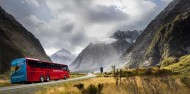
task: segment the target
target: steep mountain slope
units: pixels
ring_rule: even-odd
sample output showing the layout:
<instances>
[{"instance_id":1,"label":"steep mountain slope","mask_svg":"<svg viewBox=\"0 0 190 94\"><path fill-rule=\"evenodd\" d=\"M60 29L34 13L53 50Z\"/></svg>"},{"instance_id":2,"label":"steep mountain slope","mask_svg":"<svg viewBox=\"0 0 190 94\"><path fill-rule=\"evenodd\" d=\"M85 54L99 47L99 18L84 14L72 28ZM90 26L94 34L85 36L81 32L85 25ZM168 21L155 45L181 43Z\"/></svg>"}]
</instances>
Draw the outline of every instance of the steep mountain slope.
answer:
<instances>
[{"instance_id":1,"label":"steep mountain slope","mask_svg":"<svg viewBox=\"0 0 190 94\"><path fill-rule=\"evenodd\" d=\"M10 67L10 61L17 58L26 57L36 58L47 61L51 61L49 57L46 54L38 39L37 39L29 32L19 23L10 15L7 13L0 7L0 73L2 73L8 71L9 71Z\"/></svg>"},{"instance_id":2,"label":"steep mountain slope","mask_svg":"<svg viewBox=\"0 0 190 94\"><path fill-rule=\"evenodd\" d=\"M121 54L126 50L133 44L143 31L136 31L138 30L130 31L123 31L117 30L117 31L113 33L110 37L111 38L113 38L117 40L117 41L112 44L114 47L115 48L117 49L117 53L118 52Z\"/></svg>"},{"instance_id":3,"label":"steep mountain slope","mask_svg":"<svg viewBox=\"0 0 190 94\"><path fill-rule=\"evenodd\" d=\"M76 57L76 56L72 54L72 53L67 50L63 48L63 49L60 50L55 53L50 57L53 62L55 62L69 65L73 62Z\"/></svg>"},{"instance_id":4,"label":"steep mountain slope","mask_svg":"<svg viewBox=\"0 0 190 94\"><path fill-rule=\"evenodd\" d=\"M179 58L178 62L174 63L171 64L164 67L166 69L172 70L174 72L178 72L183 74L184 72L187 76L187 74L190 74L189 69L190 71L190 55L184 55L186 56L181 56L183 57Z\"/></svg>"},{"instance_id":5,"label":"steep mountain slope","mask_svg":"<svg viewBox=\"0 0 190 94\"><path fill-rule=\"evenodd\" d=\"M138 67L145 66L143 67L150 66L154 66L162 62L161 64L162 66L163 62L169 58L174 58L177 63L177 58L190 53L190 49L189 51L190 45L190 1L188 0L175 0L169 4L148 26L137 40L122 56L127 67L133 68L134 67Z\"/></svg>"},{"instance_id":6,"label":"steep mountain slope","mask_svg":"<svg viewBox=\"0 0 190 94\"><path fill-rule=\"evenodd\" d=\"M136 31L121 31L117 30L112 36L111 34L111 37L104 40L92 43L89 44L78 56L70 66L71 67L71 71L89 72L91 72L98 71L100 67L104 67L105 72L106 71L111 70L111 66L113 65L117 66L115 67L121 66L120 60L119 60L122 53L124 51L131 45L133 44L133 43L136 39L141 33L142 32Z\"/></svg>"}]
</instances>

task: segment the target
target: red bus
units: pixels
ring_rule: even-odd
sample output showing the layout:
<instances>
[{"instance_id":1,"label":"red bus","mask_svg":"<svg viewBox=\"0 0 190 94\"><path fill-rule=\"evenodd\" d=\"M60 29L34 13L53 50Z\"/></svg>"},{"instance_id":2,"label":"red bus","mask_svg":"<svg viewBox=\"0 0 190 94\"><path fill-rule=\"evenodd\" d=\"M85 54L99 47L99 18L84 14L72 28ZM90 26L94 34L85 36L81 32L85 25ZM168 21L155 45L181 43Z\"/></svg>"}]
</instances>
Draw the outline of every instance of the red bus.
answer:
<instances>
[{"instance_id":1,"label":"red bus","mask_svg":"<svg viewBox=\"0 0 190 94\"><path fill-rule=\"evenodd\" d=\"M68 66L63 64L53 63L43 61L37 60L39 59L27 58L21 58L19 59L13 60L11 63L11 83L28 82L42 82L47 81L47 82L51 80L56 80L69 78L70 75Z\"/></svg>"}]
</instances>

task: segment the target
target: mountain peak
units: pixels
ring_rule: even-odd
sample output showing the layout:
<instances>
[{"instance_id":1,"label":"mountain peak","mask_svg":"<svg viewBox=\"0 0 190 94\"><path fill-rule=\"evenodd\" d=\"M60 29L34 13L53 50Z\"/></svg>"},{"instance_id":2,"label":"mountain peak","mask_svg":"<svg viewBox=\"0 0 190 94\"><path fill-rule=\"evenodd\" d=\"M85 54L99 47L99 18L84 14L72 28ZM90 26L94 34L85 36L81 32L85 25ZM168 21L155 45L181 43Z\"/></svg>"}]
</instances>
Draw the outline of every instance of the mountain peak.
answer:
<instances>
[{"instance_id":1,"label":"mountain peak","mask_svg":"<svg viewBox=\"0 0 190 94\"><path fill-rule=\"evenodd\" d=\"M64 48L62 48L62 49L56 52L57 53L61 53L59 54L63 53L66 54L64 53L71 54L71 52L70 52ZM54 54L55 54L55 53L54 52Z\"/></svg>"},{"instance_id":2,"label":"mountain peak","mask_svg":"<svg viewBox=\"0 0 190 94\"><path fill-rule=\"evenodd\" d=\"M54 53L51 57L52 61L54 62L70 65L68 64L72 63L72 61L77 57L69 51L64 48L62 48L62 49Z\"/></svg>"},{"instance_id":3,"label":"mountain peak","mask_svg":"<svg viewBox=\"0 0 190 94\"><path fill-rule=\"evenodd\" d=\"M71 71L82 72L87 72L98 71L100 67L104 67L105 72L106 71L110 71L111 70L111 66L114 65L117 67L122 66L122 65L120 62L120 57L123 51L124 52L127 48L134 43L132 41L136 40L136 38L141 34L137 31L120 31L118 30L110 37L103 40L91 43L82 51L72 63L70 66L71 67Z\"/></svg>"}]
</instances>

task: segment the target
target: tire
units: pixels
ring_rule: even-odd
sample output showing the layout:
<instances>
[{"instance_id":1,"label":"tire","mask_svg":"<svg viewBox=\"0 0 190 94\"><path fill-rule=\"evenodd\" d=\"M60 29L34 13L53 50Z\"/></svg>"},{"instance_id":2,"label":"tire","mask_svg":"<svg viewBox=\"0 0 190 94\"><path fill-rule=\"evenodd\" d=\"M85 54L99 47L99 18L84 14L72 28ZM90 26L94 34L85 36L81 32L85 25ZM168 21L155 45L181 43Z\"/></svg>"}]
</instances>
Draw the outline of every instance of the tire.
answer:
<instances>
[{"instance_id":1,"label":"tire","mask_svg":"<svg viewBox=\"0 0 190 94\"><path fill-rule=\"evenodd\" d=\"M40 82L44 82L44 77L42 76L40 76Z\"/></svg>"},{"instance_id":2,"label":"tire","mask_svg":"<svg viewBox=\"0 0 190 94\"><path fill-rule=\"evenodd\" d=\"M49 82L50 80L50 76L46 76L46 82Z\"/></svg>"},{"instance_id":3,"label":"tire","mask_svg":"<svg viewBox=\"0 0 190 94\"><path fill-rule=\"evenodd\" d=\"M65 81L67 78L66 74L64 77Z\"/></svg>"}]
</instances>

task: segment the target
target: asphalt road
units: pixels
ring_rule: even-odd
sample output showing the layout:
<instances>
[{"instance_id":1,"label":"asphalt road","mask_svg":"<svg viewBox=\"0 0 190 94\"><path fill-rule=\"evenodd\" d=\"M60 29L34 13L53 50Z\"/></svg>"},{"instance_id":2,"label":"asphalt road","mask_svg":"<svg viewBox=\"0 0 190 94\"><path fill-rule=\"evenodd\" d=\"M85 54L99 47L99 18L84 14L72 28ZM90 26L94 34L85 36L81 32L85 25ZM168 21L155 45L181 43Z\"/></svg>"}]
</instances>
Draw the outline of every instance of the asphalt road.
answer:
<instances>
[{"instance_id":1,"label":"asphalt road","mask_svg":"<svg viewBox=\"0 0 190 94\"><path fill-rule=\"evenodd\" d=\"M80 80L90 78L96 77L96 75L90 74L89 74L86 76L75 78L64 80L53 81L49 82L39 83L28 84L15 86L4 87L0 88L0 92L5 91L13 90L18 89L32 87L40 86L45 85L49 85L61 83L66 82Z\"/></svg>"}]
</instances>

